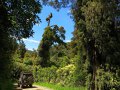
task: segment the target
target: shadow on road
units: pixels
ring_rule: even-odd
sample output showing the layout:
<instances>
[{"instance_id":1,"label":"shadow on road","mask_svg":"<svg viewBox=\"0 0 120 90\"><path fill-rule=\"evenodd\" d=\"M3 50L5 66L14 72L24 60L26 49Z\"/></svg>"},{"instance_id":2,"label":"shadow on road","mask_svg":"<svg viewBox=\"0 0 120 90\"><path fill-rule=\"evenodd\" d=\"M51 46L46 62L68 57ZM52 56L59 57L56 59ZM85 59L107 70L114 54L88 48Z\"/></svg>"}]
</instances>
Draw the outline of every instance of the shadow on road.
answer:
<instances>
[{"instance_id":1,"label":"shadow on road","mask_svg":"<svg viewBox=\"0 0 120 90\"><path fill-rule=\"evenodd\" d=\"M22 88L18 87L18 85L16 84L14 84L14 88L16 89L13 90L21 90L31 88L31 89L38 88L36 86L30 87L25 86Z\"/></svg>"},{"instance_id":2,"label":"shadow on road","mask_svg":"<svg viewBox=\"0 0 120 90\"><path fill-rule=\"evenodd\" d=\"M28 87L24 86L23 89L32 88L38 88L34 86L31 87Z\"/></svg>"}]
</instances>

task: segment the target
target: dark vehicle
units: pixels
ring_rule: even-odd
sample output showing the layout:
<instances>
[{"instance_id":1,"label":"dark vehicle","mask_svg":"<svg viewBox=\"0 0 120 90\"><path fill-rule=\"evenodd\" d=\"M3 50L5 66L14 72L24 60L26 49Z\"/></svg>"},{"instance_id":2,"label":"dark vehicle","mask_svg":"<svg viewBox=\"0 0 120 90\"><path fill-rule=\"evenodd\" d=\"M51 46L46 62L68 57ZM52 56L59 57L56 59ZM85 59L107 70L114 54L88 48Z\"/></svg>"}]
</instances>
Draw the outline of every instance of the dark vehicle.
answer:
<instances>
[{"instance_id":1,"label":"dark vehicle","mask_svg":"<svg viewBox=\"0 0 120 90\"><path fill-rule=\"evenodd\" d=\"M23 88L23 86L27 86L32 87L32 85L34 81L32 73L21 73L18 83L18 86L20 86L20 88Z\"/></svg>"}]
</instances>

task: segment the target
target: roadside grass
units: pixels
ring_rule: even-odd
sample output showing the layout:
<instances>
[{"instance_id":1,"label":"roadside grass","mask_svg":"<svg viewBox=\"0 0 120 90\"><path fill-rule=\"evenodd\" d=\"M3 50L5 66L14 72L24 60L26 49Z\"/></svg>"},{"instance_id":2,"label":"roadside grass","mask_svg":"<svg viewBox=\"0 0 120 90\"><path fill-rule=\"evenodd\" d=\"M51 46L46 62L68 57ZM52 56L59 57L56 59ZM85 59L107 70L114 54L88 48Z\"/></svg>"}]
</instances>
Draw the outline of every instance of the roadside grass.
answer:
<instances>
[{"instance_id":1,"label":"roadside grass","mask_svg":"<svg viewBox=\"0 0 120 90\"><path fill-rule=\"evenodd\" d=\"M81 86L82 87L73 87L63 86L65 87L62 86L49 83L38 82L34 84L37 85L47 87L53 90L88 90L86 88Z\"/></svg>"}]
</instances>

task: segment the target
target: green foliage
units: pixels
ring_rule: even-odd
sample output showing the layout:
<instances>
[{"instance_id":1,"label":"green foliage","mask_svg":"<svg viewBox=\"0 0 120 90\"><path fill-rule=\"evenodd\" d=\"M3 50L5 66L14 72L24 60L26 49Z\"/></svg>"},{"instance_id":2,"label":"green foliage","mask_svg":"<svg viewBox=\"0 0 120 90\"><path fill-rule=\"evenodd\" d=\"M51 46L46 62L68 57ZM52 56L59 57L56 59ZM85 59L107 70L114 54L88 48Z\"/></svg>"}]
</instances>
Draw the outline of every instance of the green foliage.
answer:
<instances>
[{"instance_id":1,"label":"green foliage","mask_svg":"<svg viewBox=\"0 0 120 90\"><path fill-rule=\"evenodd\" d=\"M57 75L57 80L58 84L63 86L66 85L70 86L74 84L74 81L73 76L74 78L73 74L74 76L75 66L72 64L68 64L70 65L66 65L65 67L60 68L56 71Z\"/></svg>"},{"instance_id":2,"label":"green foliage","mask_svg":"<svg viewBox=\"0 0 120 90\"><path fill-rule=\"evenodd\" d=\"M58 67L61 67L66 65L69 64L69 60L70 61L68 56L67 55L68 53L66 48L65 45L55 45L51 47L50 50L50 58L51 64L52 64ZM63 64L64 64L64 65L63 66Z\"/></svg>"},{"instance_id":3,"label":"green foliage","mask_svg":"<svg viewBox=\"0 0 120 90\"><path fill-rule=\"evenodd\" d=\"M43 67L49 66L50 55L49 51L51 46L55 43L61 44L65 43L63 41L65 38L64 33L65 35L65 31L63 27L59 27L56 25L52 26L54 27L50 26L52 27L49 26L45 28L45 31L42 37L43 37L38 48L38 53L41 60L40 61L40 65Z\"/></svg>"},{"instance_id":4,"label":"green foliage","mask_svg":"<svg viewBox=\"0 0 120 90\"><path fill-rule=\"evenodd\" d=\"M32 60L24 60L24 62L23 63L27 65L33 65Z\"/></svg>"},{"instance_id":5,"label":"green foliage","mask_svg":"<svg viewBox=\"0 0 120 90\"><path fill-rule=\"evenodd\" d=\"M13 62L12 66L11 75L12 79L16 81L17 80L18 80L21 72L32 72L33 70L33 68L31 68L31 65L26 64L28 65L18 62Z\"/></svg>"},{"instance_id":6,"label":"green foliage","mask_svg":"<svg viewBox=\"0 0 120 90\"><path fill-rule=\"evenodd\" d=\"M19 43L17 52L19 56L20 59L23 59L26 51L25 45L23 41L19 41L21 42Z\"/></svg>"},{"instance_id":7,"label":"green foliage","mask_svg":"<svg viewBox=\"0 0 120 90\"><path fill-rule=\"evenodd\" d=\"M73 33L74 37L73 37L71 42L66 44L66 46L62 45L65 38L65 31L63 27L59 27L56 25L50 26L46 27L41 41L38 48L38 52L39 56L37 56L37 52L35 51L20 52L20 57L21 55L22 61L17 53L13 57L15 63L13 63L14 67L12 74L18 78L18 74L22 71L33 71L34 77L36 82L44 82L55 83L59 85L66 86L85 86L86 84L88 90L118 90L120 87L120 51L119 47L120 47L119 39L120 35L119 28L119 14L120 16L119 9L119 0L110 0L112 1L106 0L75 0L74 2L70 3L73 0L44 0L42 4L47 4L47 3L57 9L72 4L71 10L75 23L75 29ZM0 47L0 51L4 54L0 54L0 60L5 60L0 62L0 69L3 70L9 67L9 62L8 61L11 55L14 51L16 46L15 42L11 36L15 36L19 39L22 37L30 37L33 33L32 27L36 22L37 24L39 17L35 14L39 12L41 7L37 7L41 4L34 0L32 1L19 1L20 5L16 2L9 2L6 0L1 2L0 9L2 13L2 18L0 24L1 30L0 36L1 36L0 40L1 42ZM74 90L74 89L62 87L57 86L56 90L65 90ZM1 74L0 77L6 78L8 69L1 73L6 73L5 76ZM51 14L46 20L50 22ZM12 39L13 45L11 45L10 43ZM33 70L29 69L31 67L35 68ZM29 7L24 9L22 6ZM24 44L22 49L26 50L25 49ZM4 3L11 3L9 5ZM7 12L10 10L11 8L11 12ZM9 43L10 45L12 46L8 47ZM7 64L3 61L8 62Z\"/></svg>"},{"instance_id":8,"label":"green foliage","mask_svg":"<svg viewBox=\"0 0 120 90\"><path fill-rule=\"evenodd\" d=\"M47 5L51 6L57 10L58 10L59 12L60 8L64 8L68 6L69 7L73 5L75 5L73 4L77 1L75 0L42 0L43 5Z\"/></svg>"},{"instance_id":9,"label":"green foliage","mask_svg":"<svg viewBox=\"0 0 120 90\"><path fill-rule=\"evenodd\" d=\"M37 82L48 82L55 83L56 81L56 73L57 67L53 66L51 67L44 68L38 67L34 67L34 76Z\"/></svg>"},{"instance_id":10,"label":"green foliage","mask_svg":"<svg viewBox=\"0 0 120 90\"><path fill-rule=\"evenodd\" d=\"M99 76L101 76L99 79L104 76L104 80L100 80L102 83L102 81L104 82L103 85L99 90L109 90L113 88L116 89L118 88L111 85L107 83L107 84L103 81L106 81L107 73L108 71L109 73L111 78L115 74L114 70L111 70L110 68L106 70L106 63L112 67L117 68L115 67L119 67L116 65L120 65L119 61L119 57L118 53L120 52L118 49L119 45L119 26L120 25L116 24L120 22L114 18L119 17L119 13L117 8L119 8L119 2L117 1L114 2L114 1L109 2L108 0L105 1L101 0L92 0L94 1L86 0L77 0L77 3L73 6L72 11L73 17L74 15L75 26L76 28L74 32L74 36L73 40L76 41L77 41L78 49L80 57L80 62L82 63L79 63L80 67L77 67L84 73L89 73L86 78L86 83L89 83L90 87L88 87L88 90L98 90L99 84L100 83L96 84L97 82L97 71L99 71L98 68L102 66L103 73L104 71L105 73ZM110 81L108 79L108 81L110 84L111 79ZM85 69L81 69L84 68L85 66Z\"/></svg>"},{"instance_id":11,"label":"green foliage","mask_svg":"<svg viewBox=\"0 0 120 90\"><path fill-rule=\"evenodd\" d=\"M98 88L100 90L105 89L114 90L118 90L120 87L120 76L118 75L120 71L119 68L109 67L110 68L116 72L117 73L115 73L108 71L104 71L104 69L99 69L97 70L97 74L96 78L97 77L96 82L97 86L96 84L97 87L95 88ZM106 66L107 68L107 65Z\"/></svg>"},{"instance_id":12,"label":"green foliage","mask_svg":"<svg viewBox=\"0 0 120 90\"><path fill-rule=\"evenodd\" d=\"M7 79L4 80L0 78L0 82L1 80L0 85L0 90L13 90L14 89L13 82L10 80L5 80Z\"/></svg>"},{"instance_id":13,"label":"green foliage","mask_svg":"<svg viewBox=\"0 0 120 90\"><path fill-rule=\"evenodd\" d=\"M24 1L20 0L18 1L10 0L12 1L7 0L3 0L2 3L8 12L7 14L9 15L8 20L10 20L10 26L11 24L9 31L12 33L9 33L13 36L17 36L19 38L17 39L25 38L29 37L33 35L33 31L32 29L33 25L39 22L39 16L38 18L37 13L40 13L41 9L41 5L39 1L37 0L28 0Z\"/></svg>"},{"instance_id":14,"label":"green foliage","mask_svg":"<svg viewBox=\"0 0 120 90\"><path fill-rule=\"evenodd\" d=\"M18 51L15 52L13 56L12 67L11 76L12 74L12 79L16 81L16 79L17 81L21 72L32 72L35 70L32 68L30 68L36 65L38 65L37 62L38 58L37 60L37 52L35 50L33 51L26 50L24 57L24 58L21 59L19 56L19 55Z\"/></svg>"},{"instance_id":15,"label":"green foliage","mask_svg":"<svg viewBox=\"0 0 120 90\"><path fill-rule=\"evenodd\" d=\"M51 58L51 63L52 61L54 65L58 67L63 67L69 64L70 62L69 58L67 56L59 57L56 55L52 57Z\"/></svg>"},{"instance_id":16,"label":"green foliage","mask_svg":"<svg viewBox=\"0 0 120 90\"><path fill-rule=\"evenodd\" d=\"M88 63L87 62L83 64L83 63L79 56L77 54L73 59L73 60L75 64L75 68L76 67L73 77L74 75L74 82L75 80L74 85L77 86L85 86L87 73L87 69L86 65L88 65Z\"/></svg>"},{"instance_id":17,"label":"green foliage","mask_svg":"<svg viewBox=\"0 0 120 90\"><path fill-rule=\"evenodd\" d=\"M11 64L12 56L14 52L16 47L15 48L16 44L13 38L8 37L7 34L4 33L3 35L2 30L0 34L1 34L0 38L1 36L0 41L1 41L0 46L0 90L8 90L9 87L10 89L11 90L12 90L12 82L9 82L11 78L10 77L11 73L10 72L11 68Z\"/></svg>"},{"instance_id":18,"label":"green foliage","mask_svg":"<svg viewBox=\"0 0 120 90\"><path fill-rule=\"evenodd\" d=\"M34 51L31 51L27 50L25 54L25 56L23 60L23 63L27 65L32 65L35 64L33 65L37 64L37 60L36 62L37 57L37 53L34 49Z\"/></svg>"},{"instance_id":19,"label":"green foliage","mask_svg":"<svg viewBox=\"0 0 120 90\"><path fill-rule=\"evenodd\" d=\"M39 13L41 9L41 6L39 2L35 0L17 0L19 1L11 0L1 0L0 3L0 35L0 80L0 84L2 80L2 83L4 84L0 85L0 89L3 90L10 90L11 89L8 85L7 87L7 83L4 81L8 81L10 77L10 73L8 73L12 71L10 71L12 56L13 52L14 54L16 43L15 45L16 41L13 39L16 38L18 39L25 38L29 37L33 35L33 31L32 29L33 25L37 23L39 20L37 13Z\"/></svg>"}]
</instances>

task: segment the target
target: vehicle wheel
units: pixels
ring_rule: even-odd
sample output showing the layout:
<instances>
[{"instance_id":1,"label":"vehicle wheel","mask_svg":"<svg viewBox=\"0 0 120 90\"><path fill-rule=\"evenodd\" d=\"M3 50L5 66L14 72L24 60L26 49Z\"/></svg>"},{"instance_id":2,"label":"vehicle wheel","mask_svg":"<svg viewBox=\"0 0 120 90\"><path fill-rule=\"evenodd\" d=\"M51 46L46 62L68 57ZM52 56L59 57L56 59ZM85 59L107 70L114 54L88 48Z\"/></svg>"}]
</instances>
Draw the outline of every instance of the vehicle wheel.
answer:
<instances>
[{"instance_id":1,"label":"vehicle wheel","mask_svg":"<svg viewBox=\"0 0 120 90\"><path fill-rule=\"evenodd\" d=\"M24 85L20 84L20 88L23 88L23 86Z\"/></svg>"},{"instance_id":2,"label":"vehicle wheel","mask_svg":"<svg viewBox=\"0 0 120 90\"><path fill-rule=\"evenodd\" d=\"M32 87L32 84L28 85L31 87Z\"/></svg>"}]
</instances>

